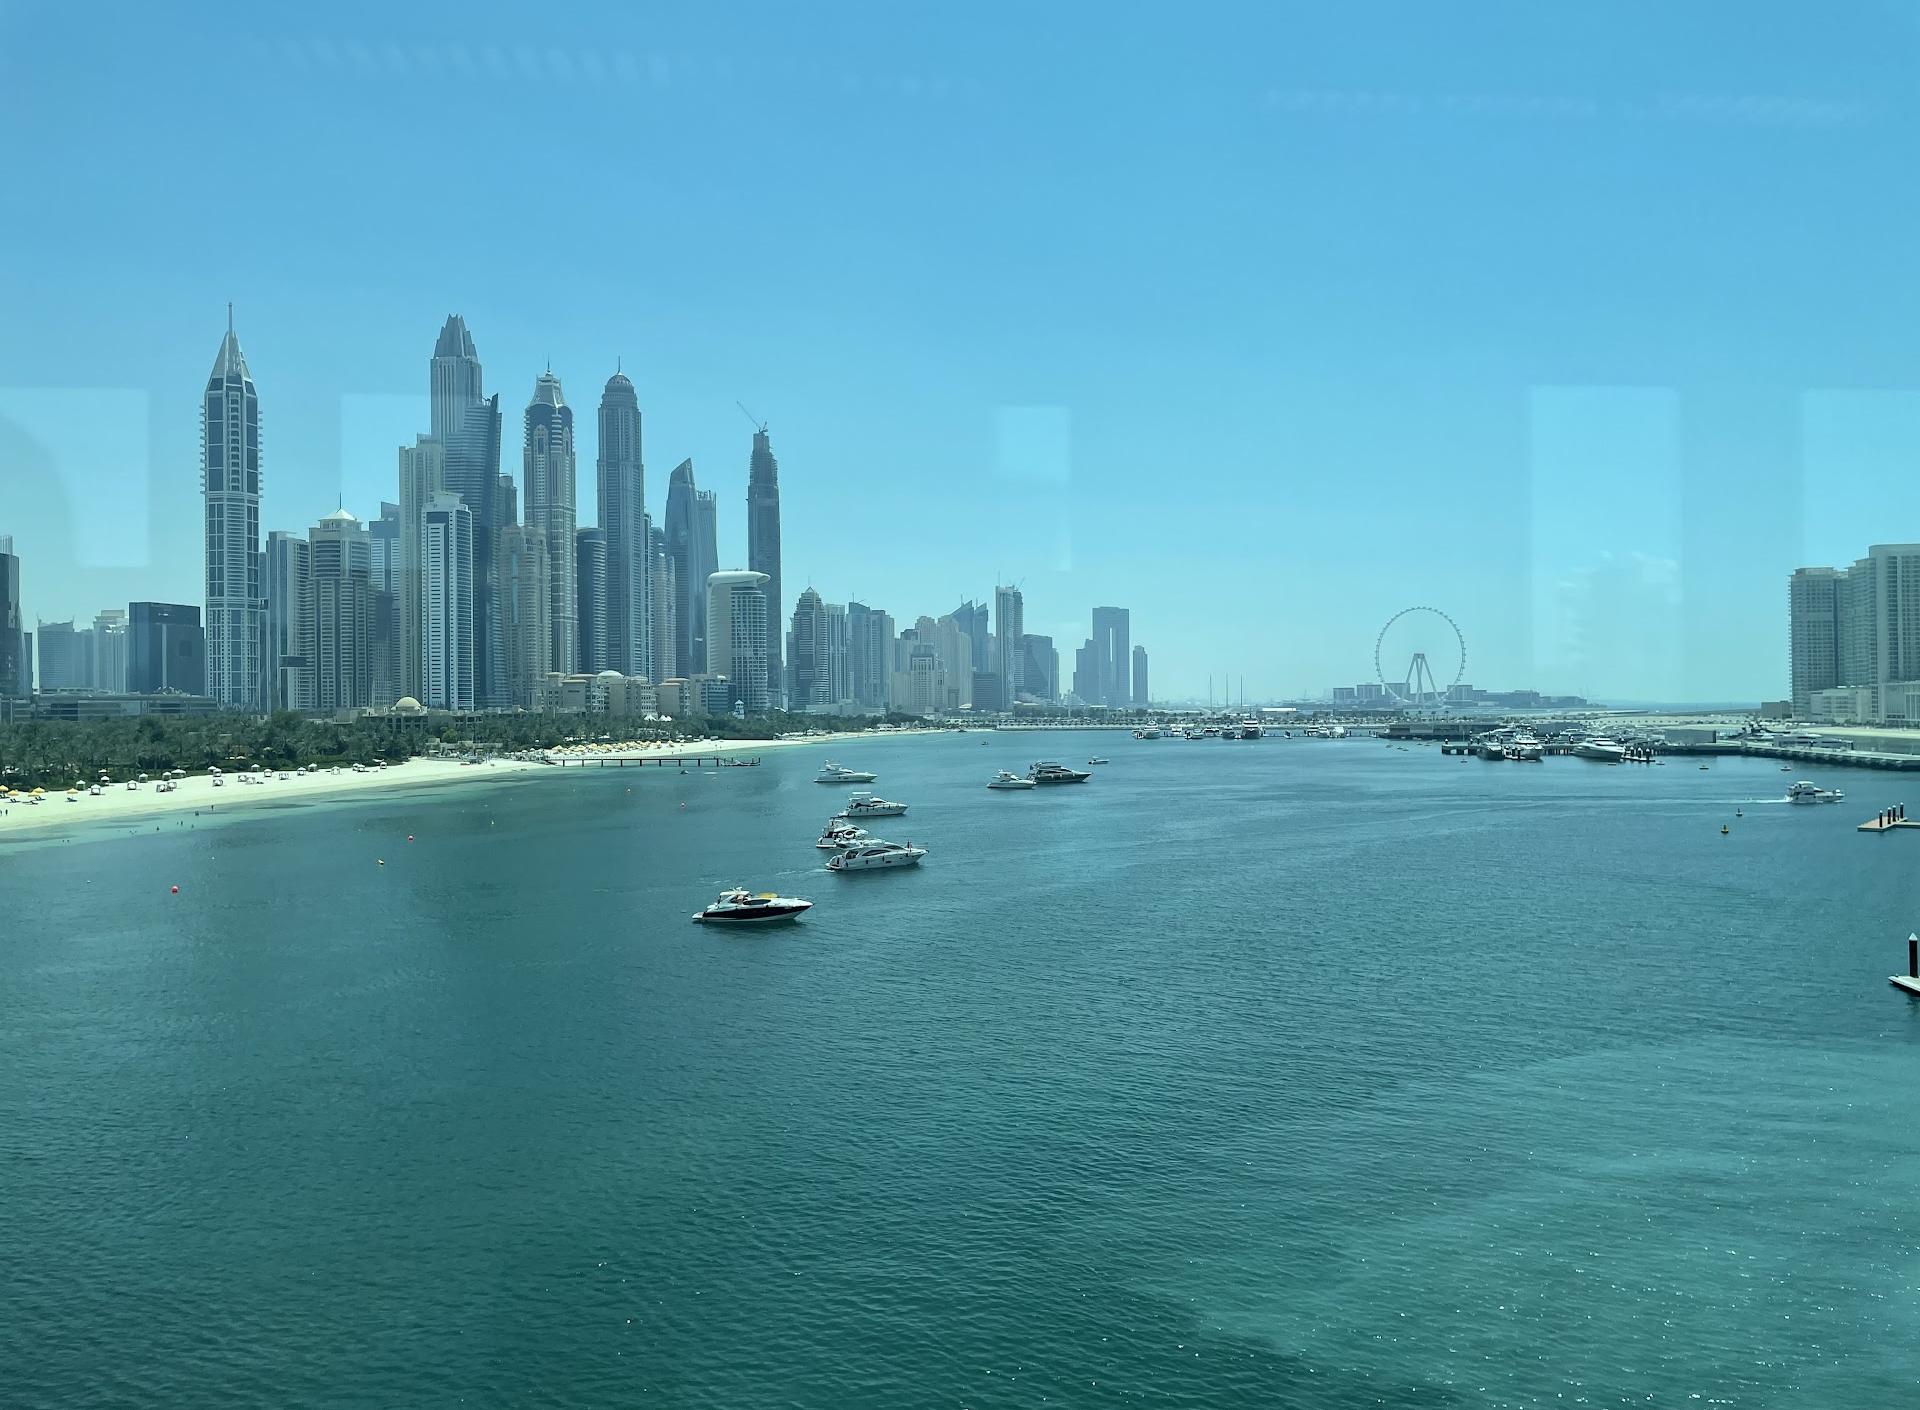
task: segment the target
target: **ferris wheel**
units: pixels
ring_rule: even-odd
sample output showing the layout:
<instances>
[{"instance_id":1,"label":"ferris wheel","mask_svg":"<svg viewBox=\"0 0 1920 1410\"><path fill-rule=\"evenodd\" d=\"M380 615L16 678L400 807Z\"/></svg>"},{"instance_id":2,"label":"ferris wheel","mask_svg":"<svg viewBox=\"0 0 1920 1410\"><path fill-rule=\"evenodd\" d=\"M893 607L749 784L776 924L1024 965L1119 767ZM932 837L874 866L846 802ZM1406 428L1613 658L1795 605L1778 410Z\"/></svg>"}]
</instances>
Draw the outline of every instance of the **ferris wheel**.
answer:
<instances>
[{"instance_id":1,"label":"ferris wheel","mask_svg":"<svg viewBox=\"0 0 1920 1410\"><path fill-rule=\"evenodd\" d=\"M1461 683L1465 675L1466 651L1464 636L1450 615L1431 606L1412 606L1392 615L1377 635L1374 656L1376 677L1390 698L1407 709L1443 709L1453 687ZM1405 656L1409 660L1403 675L1390 681L1386 663L1397 663Z\"/></svg>"}]
</instances>

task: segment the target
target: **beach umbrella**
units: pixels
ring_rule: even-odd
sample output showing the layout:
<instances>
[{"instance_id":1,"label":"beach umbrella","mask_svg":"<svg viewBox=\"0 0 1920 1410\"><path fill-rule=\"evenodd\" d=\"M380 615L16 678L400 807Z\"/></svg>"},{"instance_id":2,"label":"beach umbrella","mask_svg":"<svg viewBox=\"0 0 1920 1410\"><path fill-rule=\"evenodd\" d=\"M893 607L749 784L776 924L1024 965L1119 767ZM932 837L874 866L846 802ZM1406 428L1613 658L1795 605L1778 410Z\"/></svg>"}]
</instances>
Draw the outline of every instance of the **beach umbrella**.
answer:
<instances>
[{"instance_id":1,"label":"beach umbrella","mask_svg":"<svg viewBox=\"0 0 1920 1410\"><path fill-rule=\"evenodd\" d=\"M32 791L31 796L39 797L44 795L44 788L36 786Z\"/></svg>"}]
</instances>

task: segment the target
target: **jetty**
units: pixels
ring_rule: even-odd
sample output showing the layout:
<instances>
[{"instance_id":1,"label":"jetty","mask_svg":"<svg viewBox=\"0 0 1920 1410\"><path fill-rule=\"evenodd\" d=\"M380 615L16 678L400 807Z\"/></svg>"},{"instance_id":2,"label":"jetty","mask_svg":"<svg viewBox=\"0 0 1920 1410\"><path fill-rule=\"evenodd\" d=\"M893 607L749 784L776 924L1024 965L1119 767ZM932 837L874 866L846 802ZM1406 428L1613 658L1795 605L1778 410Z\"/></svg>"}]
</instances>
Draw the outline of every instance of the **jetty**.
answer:
<instances>
[{"instance_id":1,"label":"jetty","mask_svg":"<svg viewBox=\"0 0 1920 1410\"><path fill-rule=\"evenodd\" d=\"M1913 997L1920 998L1920 935L1910 934L1908 941L1909 973L1905 975L1894 975L1889 977L1889 984Z\"/></svg>"},{"instance_id":2,"label":"jetty","mask_svg":"<svg viewBox=\"0 0 1920 1410\"><path fill-rule=\"evenodd\" d=\"M1910 820L1906 818L1903 804L1884 809L1874 818L1859 824L1856 830L1860 832L1880 834L1898 829L1913 828L1920 828L1920 820Z\"/></svg>"},{"instance_id":3,"label":"jetty","mask_svg":"<svg viewBox=\"0 0 1920 1410\"><path fill-rule=\"evenodd\" d=\"M541 756L542 762L561 767L581 766L624 767L630 764L639 767L700 767L733 768L759 766L760 757L718 756L686 756L632 755L628 756Z\"/></svg>"}]
</instances>

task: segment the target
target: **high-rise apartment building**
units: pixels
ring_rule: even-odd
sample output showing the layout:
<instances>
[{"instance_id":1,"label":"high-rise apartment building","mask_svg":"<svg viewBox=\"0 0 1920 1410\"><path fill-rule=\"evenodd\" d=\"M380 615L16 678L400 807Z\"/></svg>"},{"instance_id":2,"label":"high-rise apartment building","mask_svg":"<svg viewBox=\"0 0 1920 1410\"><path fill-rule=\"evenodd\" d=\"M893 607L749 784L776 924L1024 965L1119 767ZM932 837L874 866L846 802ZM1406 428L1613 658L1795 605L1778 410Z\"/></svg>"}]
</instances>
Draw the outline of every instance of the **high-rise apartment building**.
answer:
<instances>
[{"instance_id":1,"label":"high-rise apartment building","mask_svg":"<svg viewBox=\"0 0 1920 1410\"><path fill-rule=\"evenodd\" d=\"M275 530L267 536L266 563L266 588L268 611L268 659L270 679L269 709L307 711L313 708L311 659L314 624L311 585L311 546L304 536Z\"/></svg>"},{"instance_id":2,"label":"high-rise apartment building","mask_svg":"<svg viewBox=\"0 0 1920 1410\"><path fill-rule=\"evenodd\" d=\"M992 668L1002 683L1000 694L1006 708L1012 708L1023 687L1024 671L1020 642L1024 632L1023 620L1024 614L1023 595L1017 587L1000 586L995 589L994 616L994 648L996 655Z\"/></svg>"},{"instance_id":3,"label":"high-rise apartment building","mask_svg":"<svg viewBox=\"0 0 1920 1410\"><path fill-rule=\"evenodd\" d=\"M1100 662L1098 649L1094 640L1089 637L1075 653L1072 693L1082 704L1098 704L1100 689Z\"/></svg>"},{"instance_id":4,"label":"high-rise apartment building","mask_svg":"<svg viewBox=\"0 0 1920 1410\"><path fill-rule=\"evenodd\" d=\"M795 711L822 709L837 702L832 689L831 648L828 637L828 616L825 604L816 590L809 585L798 597L791 621L791 655L792 689L788 699L788 708Z\"/></svg>"},{"instance_id":5,"label":"high-rise apartment building","mask_svg":"<svg viewBox=\"0 0 1920 1410\"><path fill-rule=\"evenodd\" d=\"M538 378L524 415L523 510L526 527L543 533L549 557L550 590L549 631L545 670L566 675L578 673L578 614L575 553L576 511L575 458L572 409L566 405L560 381L549 369Z\"/></svg>"},{"instance_id":6,"label":"high-rise apartment building","mask_svg":"<svg viewBox=\"0 0 1920 1410\"><path fill-rule=\"evenodd\" d=\"M510 524L500 531L496 551L496 575L502 641L501 664L507 706L528 710L534 706L538 687L546 672L546 654L550 638L551 578L546 538L540 530Z\"/></svg>"},{"instance_id":7,"label":"high-rise apartment building","mask_svg":"<svg viewBox=\"0 0 1920 1410\"><path fill-rule=\"evenodd\" d=\"M1812 693L1841 684L1839 665L1839 586L1842 574L1830 567L1814 567L1795 570L1789 581L1790 679L1791 697L1796 718L1810 719Z\"/></svg>"},{"instance_id":8,"label":"high-rise apartment building","mask_svg":"<svg viewBox=\"0 0 1920 1410\"><path fill-rule=\"evenodd\" d=\"M766 594L775 622L783 609L781 566L782 555L778 469L764 425L755 431L750 459L748 491L748 569L767 576ZM776 705L784 681L779 636L777 630L769 644L769 678Z\"/></svg>"},{"instance_id":9,"label":"high-rise apartment building","mask_svg":"<svg viewBox=\"0 0 1920 1410\"><path fill-rule=\"evenodd\" d=\"M932 641L944 675L945 689L943 708L954 709L972 707L972 676L978 665L973 653L973 638L965 621L956 613L932 621L923 618L915 624L922 637Z\"/></svg>"},{"instance_id":10,"label":"high-rise apartment building","mask_svg":"<svg viewBox=\"0 0 1920 1410\"><path fill-rule=\"evenodd\" d=\"M435 494L424 508L421 532L423 621L422 630L424 695L417 698L428 708L471 711L475 705L473 584L473 513L460 496L444 491Z\"/></svg>"},{"instance_id":11,"label":"high-rise apartment building","mask_svg":"<svg viewBox=\"0 0 1920 1410\"><path fill-rule=\"evenodd\" d=\"M771 666L770 638L775 634L768 617L768 574L750 570L726 570L709 576L707 591L708 647L707 672L727 676L731 701L748 715L765 715L770 708L769 673Z\"/></svg>"},{"instance_id":12,"label":"high-rise apartment building","mask_svg":"<svg viewBox=\"0 0 1920 1410\"><path fill-rule=\"evenodd\" d=\"M396 504L383 501L379 518L369 523L371 606L369 645L372 702L379 707L391 706L407 692L402 653L404 648L401 615L401 590L403 585L401 508Z\"/></svg>"},{"instance_id":13,"label":"high-rise apartment building","mask_svg":"<svg viewBox=\"0 0 1920 1410\"><path fill-rule=\"evenodd\" d=\"M414 444L398 448L399 526L399 561L397 569L397 651L400 667L397 695L420 699L424 691L421 672L425 661L421 640L423 575L420 536L426 506L433 496L446 490L446 444L434 436L418 436ZM476 595L476 612L481 611Z\"/></svg>"},{"instance_id":14,"label":"high-rise apartment building","mask_svg":"<svg viewBox=\"0 0 1920 1410\"><path fill-rule=\"evenodd\" d=\"M949 615L968 637L971 645L971 671L983 671L991 669L989 608L986 603L976 603L970 599L965 601Z\"/></svg>"},{"instance_id":15,"label":"high-rise apartment building","mask_svg":"<svg viewBox=\"0 0 1920 1410\"><path fill-rule=\"evenodd\" d=\"M150 694L169 691L198 696L207 694L206 643L198 606L153 602L132 602L129 608L129 693Z\"/></svg>"},{"instance_id":16,"label":"high-rise apartment building","mask_svg":"<svg viewBox=\"0 0 1920 1410\"><path fill-rule=\"evenodd\" d=\"M0 709L4 709L4 703L24 698L29 694L22 629L20 561L12 551L11 537L0 543Z\"/></svg>"},{"instance_id":17,"label":"high-rise apartment building","mask_svg":"<svg viewBox=\"0 0 1920 1410\"><path fill-rule=\"evenodd\" d=\"M893 619L884 611L855 601L848 604L848 674L851 700L864 708L883 712L889 704L895 647L895 629Z\"/></svg>"},{"instance_id":18,"label":"high-rise apartment building","mask_svg":"<svg viewBox=\"0 0 1920 1410\"><path fill-rule=\"evenodd\" d=\"M1130 613L1128 609L1116 607L1095 607L1092 611L1092 639L1095 645L1098 676L1096 702L1115 708L1124 708L1131 703L1130 677L1131 660L1130 645Z\"/></svg>"},{"instance_id":19,"label":"high-rise apartment building","mask_svg":"<svg viewBox=\"0 0 1920 1410\"><path fill-rule=\"evenodd\" d=\"M1132 648L1132 704L1137 708L1146 708L1150 702L1148 675L1148 656L1144 646L1136 645Z\"/></svg>"},{"instance_id":20,"label":"high-rise apartment building","mask_svg":"<svg viewBox=\"0 0 1920 1410\"><path fill-rule=\"evenodd\" d=\"M312 668L314 709L329 712L366 707L372 703L370 643L372 606L370 537L362 523L342 508L326 516L309 531L311 592L314 609Z\"/></svg>"},{"instance_id":21,"label":"high-rise apartment building","mask_svg":"<svg viewBox=\"0 0 1920 1410\"><path fill-rule=\"evenodd\" d=\"M680 676L681 671L679 617L682 607L675 562L669 552L664 531L653 526L650 516L643 516L647 522L649 577L647 600L651 647L649 658L655 683Z\"/></svg>"},{"instance_id":22,"label":"high-rise apartment building","mask_svg":"<svg viewBox=\"0 0 1920 1410\"><path fill-rule=\"evenodd\" d=\"M480 705L500 705L505 689L498 661L501 623L494 601L492 573L498 558L494 550L496 532L507 522L500 500L501 416L498 394L486 396L475 345L461 315L450 315L439 335L430 365L431 439L440 443L440 481L430 478L431 456L421 472L413 504L402 491L402 526L419 523L418 514L432 493L444 489L460 495L473 515L474 552L475 686ZM418 624L419 604L410 609L403 601L402 611ZM420 655L416 625L413 655ZM419 582L416 556L411 581Z\"/></svg>"},{"instance_id":23,"label":"high-rise apartment building","mask_svg":"<svg viewBox=\"0 0 1920 1410\"><path fill-rule=\"evenodd\" d=\"M202 476L208 693L223 707L252 710L262 709L261 690L265 679L261 660L266 637L259 512L261 491L259 418L256 388L235 335L230 304L227 328L204 392L202 407Z\"/></svg>"},{"instance_id":24,"label":"high-rise apartment building","mask_svg":"<svg viewBox=\"0 0 1920 1410\"><path fill-rule=\"evenodd\" d=\"M127 614L124 609L103 609L95 617L90 640L91 669L90 674L93 688L110 693L124 693L127 688L128 657Z\"/></svg>"},{"instance_id":25,"label":"high-rise apartment building","mask_svg":"<svg viewBox=\"0 0 1920 1410\"><path fill-rule=\"evenodd\" d=\"M603 527L585 527L575 530L574 541L578 672L594 675L611 668L625 676L630 673L625 667L610 666L610 630L612 585L610 569L609 534ZM642 596L641 607L644 618L644 600Z\"/></svg>"},{"instance_id":26,"label":"high-rise apartment building","mask_svg":"<svg viewBox=\"0 0 1920 1410\"><path fill-rule=\"evenodd\" d=\"M851 700L850 677L850 644L847 607L844 603L824 603L826 640L825 645L827 696L828 703L837 707Z\"/></svg>"},{"instance_id":27,"label":"high-rise apartment building","mask_svg":"<svg viewBox=\"0 0 1920 1410\"><path fill-rule=\"evenodd\" d=\"M598 522L605 539L605 646L600 667L582 661L582 671L615 670L624 675L662 679L654 670L649 602L652 574L645 506L642 417L633 383L618 369L605 385L598 410L597 493ZM589 630L584 621L581 628L583 643Z\"/></svg>"}]
</instances>

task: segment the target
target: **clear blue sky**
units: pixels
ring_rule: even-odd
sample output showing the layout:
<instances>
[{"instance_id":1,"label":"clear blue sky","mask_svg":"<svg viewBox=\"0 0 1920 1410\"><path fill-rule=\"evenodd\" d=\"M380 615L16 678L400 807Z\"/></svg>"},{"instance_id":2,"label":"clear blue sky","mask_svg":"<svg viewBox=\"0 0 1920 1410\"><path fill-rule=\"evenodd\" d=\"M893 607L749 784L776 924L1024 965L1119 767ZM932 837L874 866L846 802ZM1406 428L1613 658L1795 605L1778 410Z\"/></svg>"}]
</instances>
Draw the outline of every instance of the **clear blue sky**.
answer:
<instances>
[{"instance_id":1,"label":"clear blue sky","mask_svg":"<svg viewBox=\"0 0 1920 1410\"><path fill-rule=\"evenodd\" d=\"M618 355L641 392L651 508L681 457L721 496L721 557L742 559L749 429L735 398L770 422L784 489L787 587L876 602L906 621L1022 580L1030 630L1052 632L1068 665L1095 603L1128 604L1164 695L1234 672L1262 697L1370 677L1377 626L1405 604L1443 604L1467 631L1473 682L1680 700L1785 694L1785 573L1920 535L1914 10L1898 5L961 5L82 7L0 4L0 128L8 153L0 257L0 532L15 535L29 614L57 618L143 597L199 601L196 403L232 301L263 404L267 527L306 528L341 497L363 517L393 495L394 446L424 427L428 353L445 314L464 312L506 413L506 470L518 477L518 414L549 357L578 415L582 523L593 518L593 407Z\"/></svg>"}]
</instances>

